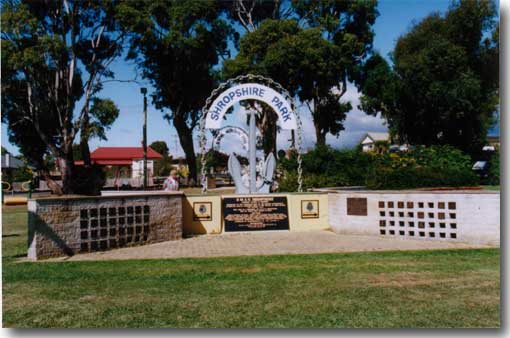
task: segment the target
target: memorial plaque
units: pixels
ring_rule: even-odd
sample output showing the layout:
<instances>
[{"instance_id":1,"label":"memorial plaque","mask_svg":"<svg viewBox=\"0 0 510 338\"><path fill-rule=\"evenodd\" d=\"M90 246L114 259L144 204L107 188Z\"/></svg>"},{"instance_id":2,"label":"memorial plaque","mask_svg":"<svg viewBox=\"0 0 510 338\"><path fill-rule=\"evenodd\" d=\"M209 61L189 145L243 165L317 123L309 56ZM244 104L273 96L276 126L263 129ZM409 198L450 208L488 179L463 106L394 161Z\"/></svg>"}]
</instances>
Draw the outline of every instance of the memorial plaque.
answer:
<instances>
[{"instance_id":1,"label":"memorial plaque","mask_svg":"<svg viewBox=\"0 0 510 338\"><path fill-rule=\"evenodd\" d=\"M211 221L212 219L212 203L210 202L193 202L193 220L196 221Z\"/></svg>"},{"instance_id":2,"label":"memorial plaque","mask_svg":"<svg viewBox=\"0 0 510 338\"><path fill-rule=\"evenodd\" d=\"M319 200L302 200L301 203L301 219L319 218Z\"/></svg>"},{"instance_id":3,"label":"memorial plaque","mask_svg":"<svg viewBox=\"0 0 510 338\"><path fill-rule=\"evenodd\" d=\"M347 215L362 216L367 216L367 199L365 198L347 198Z\"/></svg>"},{"instance_id":4,"label":"memorial plaque","mask_svg":"<svg viewBox=\"0 0 510 338\"><path fill-rule=\"evenodd\" d=\"M225 229L226 232L235 231L249 231L272 230L289 230L287 198L282 196L273 196L255 197L248 196L246 197L241 197L223 198L223 210Z\"/></svg>"}]
</instances>

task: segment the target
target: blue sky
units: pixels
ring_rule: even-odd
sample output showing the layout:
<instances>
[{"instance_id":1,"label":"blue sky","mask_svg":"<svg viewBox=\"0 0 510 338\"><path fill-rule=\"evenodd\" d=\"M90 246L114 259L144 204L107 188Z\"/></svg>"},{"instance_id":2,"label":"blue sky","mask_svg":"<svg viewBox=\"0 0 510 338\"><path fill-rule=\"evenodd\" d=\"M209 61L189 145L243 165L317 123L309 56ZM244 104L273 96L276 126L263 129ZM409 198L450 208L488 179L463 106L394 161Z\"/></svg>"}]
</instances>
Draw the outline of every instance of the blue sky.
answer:
<instances>
[{"instance_id":1,"label":"blue sky","mask_svg":"<svg viewBox=\"0 0 510 338\"><path fill-rule=\"evenodd\" d=\"M118 82L106 83L100 97L110 98L116 103L120 110L120 115L107 133L108 141L102 141L95 139L90 140L91 151L99 146L141 146L143 115L143 100L140 91L140 86L147 86L150 94L151 86L146 82L139 79L141 84ZM432 12L437 11L444 13L447 9L450 2L446 0L380 0L378 7L380 14L374 26L375 33L374 48L386 58L393 48L398 37L408 31L414 21L419 21ZM354 109L349 113L345 122L345 129L338 138L328 134L327 142L335 147L350 147L356 144L361 136L367 131L385 131L386 127L381 119L374 117L368 116L356 108L359 95L352 85L344 97L345 100L350 100ZM148 143L158 140L163 140L167 142L173 156L181 156L182 154L175 129L162 117L163 113L152 106L149 99L148 116ZM134 79L136 75L135 65L120 59L112 66L117 79L124 80ZM304 123L303 139L305 148L313 147L315 140L315 136L309 113L305 110L297 108ZM2 124L2 133L1 137L2 145L15 154L19 153L17 148L8 142L6 125ZM240 116L231 116L224 124L242 125L245 119ZM289 135L283 133L279 136L278 147L287 148ZM228 152L235 144L235 140L226 140L222 146Z\"/></svg>"}]
</instances>

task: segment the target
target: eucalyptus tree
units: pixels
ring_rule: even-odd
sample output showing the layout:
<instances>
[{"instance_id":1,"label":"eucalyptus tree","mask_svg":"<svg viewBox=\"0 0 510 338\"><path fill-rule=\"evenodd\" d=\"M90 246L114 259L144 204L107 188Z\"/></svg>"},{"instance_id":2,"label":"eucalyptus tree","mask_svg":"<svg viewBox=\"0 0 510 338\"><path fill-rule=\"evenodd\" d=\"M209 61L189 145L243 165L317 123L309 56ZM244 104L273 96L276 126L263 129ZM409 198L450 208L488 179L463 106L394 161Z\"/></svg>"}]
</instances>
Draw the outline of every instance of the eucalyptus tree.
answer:
<instances>
[{"instance_id":1,"label":"eucalyptus tree","mask_svg":"<svg viewBox=\"0 0 510 338\"><path fill-rule=\"evenodd\" d=\"M20 149L27 159L43 173L47 173L44 155L49 154L56 159L62 176L62 188L57 185L48 177L50 187L56 193L78 193L80 188L75 181L76 175L73 157L73 142L78 133L82 132L81 142L85 144L92 128L99 132L113 122L118 112L111 101L104 101L97 96L102 87L102 81L113 76L109 65L121 53L123 34L119 33L114 17L115 1L87 0L77 1L67 0L45 1L13 1L2 1L2 30L1 34L2 68L2 121L7 123L10 138ZM90 118L98 122L91 125ZM88 144L84 150L88 157Z\"/></svg>"},{"instance_id":2,"label":"eucalyptus tree","mask_svg":"<svg viewBox=\"0 0 510 338\"><path fill-rule=\"evenodd\" d=\"M258 15L251 25L243 25L247 31L240 41L239 52L233 60L227 60L224 64L224 77L250 72L267 76L279 82L303 103L311 113L316 133L317 145L324 145L328 132L337 136L342 129L346 113L352 109L351 103L342 99L347 90L347 82L356 81L360 67L370 54L372 49L373 32L372 27L378 14L375 1L293 1L277 3L272 11L265 10L268 17L263 19ZM276 137L275 116L267 118L261 126L263 130L269 130L269 135ZM244 11L236 10L240 21L247 21L248 15L242 20ZM264 150L274 149L275 141L272 147L269 143ZM261 2L254 1L254 11ZM264 117L269 113L264 108Z\"/></svg>"},{"instance_id":3,"label":"eucalyptus tree","mask_svg":"<svg viewBox=\"0 0 510 338\"><path fill-rule=\"evenodd\" d=\"M231 1L225 1L221 2L221 6L225 9L227 16L232 22L237 23L241 26L244 33L250 33L256 31L263 20L270 19L276 20L281 19L287 19L293 12L289 1L273 0L233 0Z\"/></svg>"},{"instance_id":4,"label":"eucalyptus tree","mask_svg":"<svg viewBox=\"0 0 510 338\"><path fill-rule=\"evenodd\" d=\"M193 132L199 123L202 107L210 93L216 87L218 77L215 68L221 58L227 55L228 40L232 35L232 31L226 20L222 19L220 15L224 10L218 2L206 1L178 1L152 0L135 2L122 2L118 9L120 19L124 27L131 35L130 49L127 58L135 61L141 71L142 76L150 81L155 90L151 97L155 106L163 111L165 118L175 127L190 170L190 178L196 181L197 171Z\"/></svg>"},{"instance_id":5,"label":"eucalyptus tree","mask_svg":"<svg viewBox=\"0 0 510 338\"><path fill-rule=\"evenodd\" d=\"M360 69L372 52L374 32L373 26L378 15L376 0L351 1L333 0L323 0L319 1L307 0L297 0L291 2L299 22L303 27L319 30L324 41L321 45L328 50L321 52L322 56L317 56L312 47L307 54L308 58L316 59L316 75L312 72L301 80L302 89L299 94L301 100L305 102L313 118L317 141L317 145L325 145L325 139L327 132L337 136L342 129L346 115L352 108L351 103L343 99L348 87L348 83L357 81ZM336 82L332 87L330 81ZM327 47L326 41L332 46Z\"/></svg>"},{"instance_id":6,"label":"eucalyptus tree","mask_svg":"<svg viewBox=\"0 0 510 338\"><path fill-rule=\"evenodd\" d=\"M393 65L389 65L382 57L376 55L367 62L365 68L361 73L361 89L364 94L361 99L361 108L371 114L382 113L388 120L391 128L402 142L427 145L438 144L451 144L474 155L480 151L485 142L486 134L498 108L499 83L498 74L499 40L499 28L495 3L491 1L460 1L453 3L444 15L433 13L413 26L406 34L399 38L392 54Z\"/></svg>"},{"instance_id":7,"label":"eucalyptus tree","mask_svg":"<svg viewBox=\"0 0 510 338\"><path fill-rule=\"evenodd\" d=\"M242 27L235 32L243 36L248 36L257 31L262 23L267 19L276 20L286 20L292 13L292 9L289 5L290 1L270 0L236 0L221 3L227 15L234 27ZM256 124L264 136L262 140L262 147L266 156L270 153L276 153L276 143L278 128L277 124L278 116L269 106L263 103L249 100L242 103L245 107L256 110ZM252 73L272 77L271 74L264 73L246 64L242 65L229 64L227 68L225 63L222 75L223 80L234 76L248 73ZM235 39L235 46L239 51L239 39Z\"/></svg>"},{"instance_id":8,"label":"eucalyptus tree","mask_svg":"<svg viewBox=\"0 0 510 338\"><path fill-rule=\"evenodd\" d=\"M274 59L269 60L267 54L276 49L280 40L287 36L296 35L298 28L294 20L273 20L265 19L257 29L244 35L240 41L239 51L234 59L225 60L223 64L222 77L225 79L249 73L263 75L269 77L278 82L294 96L290 83L291 75L287 70L290 67L283 67L279 68L275 63L289 61L289 58L282 58L279 56ZM263 149L266 156L271 152L276 153L277 123L278 119L276 113L267 105L253 101L245 103L250 109L255 109L257 112L256 118L257 126L261 131L263 135Z\"/></svg>"}]
</instances>

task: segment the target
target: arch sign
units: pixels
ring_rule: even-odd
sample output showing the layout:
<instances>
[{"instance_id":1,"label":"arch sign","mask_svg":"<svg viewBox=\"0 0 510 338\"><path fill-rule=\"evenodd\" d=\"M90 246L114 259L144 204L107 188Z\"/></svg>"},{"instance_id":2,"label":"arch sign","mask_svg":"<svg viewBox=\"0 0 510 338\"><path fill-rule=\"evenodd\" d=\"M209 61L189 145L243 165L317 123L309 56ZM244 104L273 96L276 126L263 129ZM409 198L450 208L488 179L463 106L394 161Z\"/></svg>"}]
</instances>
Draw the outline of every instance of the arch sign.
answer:
<instances>
[{"instance_id":1,"label":"arch sign","mask_svg":"<svg viewBox=\"0 0 510 338\"><path fill-rule=\"evenodd\" d=\"M205 127L209 129L216 129L220 128L225 114L230 107L239 102L245 100L254 100L261 101L267 104L277 113L280 127L288 130L297 128L296 117L292 111L291 106L283 96L272 88L256 83L245 83L229 88L218 96L209 108L206 118Z\"/></svg>"}]
</instances>

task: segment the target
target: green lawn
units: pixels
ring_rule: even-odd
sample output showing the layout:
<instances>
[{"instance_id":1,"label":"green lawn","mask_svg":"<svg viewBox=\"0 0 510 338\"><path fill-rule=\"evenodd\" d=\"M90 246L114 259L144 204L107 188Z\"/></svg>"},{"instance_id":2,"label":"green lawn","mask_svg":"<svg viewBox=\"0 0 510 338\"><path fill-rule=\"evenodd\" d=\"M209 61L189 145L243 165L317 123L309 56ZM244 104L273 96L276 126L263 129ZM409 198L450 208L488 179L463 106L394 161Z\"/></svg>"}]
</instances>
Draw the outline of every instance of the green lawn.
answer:
<instances>
[{"instance_id":1,"label":"green lawn","mask_svg":"<svg viewBox=\"0 0 510 338\"><path fill-rule=\"evenodd\" d=\"M278 327L500 327L500 290L499 249L406 252L304 255L197 259L48 263L16 262L16 258L26 254L26 207L3 208L3 326L11 327Z\"/></svg>"}]
</instances>

